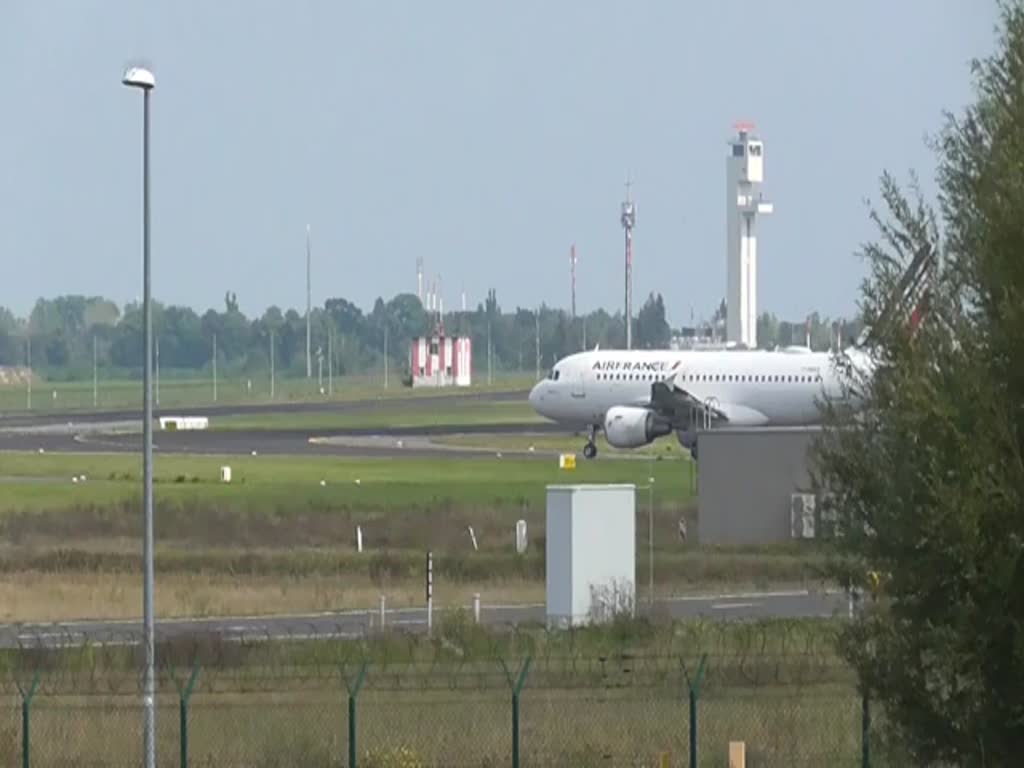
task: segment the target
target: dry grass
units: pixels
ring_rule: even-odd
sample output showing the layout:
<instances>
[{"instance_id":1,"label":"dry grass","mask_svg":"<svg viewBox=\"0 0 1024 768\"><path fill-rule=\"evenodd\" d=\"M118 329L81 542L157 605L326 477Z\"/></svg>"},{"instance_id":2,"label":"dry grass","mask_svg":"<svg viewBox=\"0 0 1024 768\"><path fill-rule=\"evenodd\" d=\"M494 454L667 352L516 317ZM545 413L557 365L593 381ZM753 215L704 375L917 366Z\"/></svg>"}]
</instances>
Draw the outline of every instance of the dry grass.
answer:
<instances>
[{"instance_id":1,"label":"dry grass","mask_svg":"<svg viewBox=\"0 0 1024 768\"><path fill-rule=\"evenodd\" d=\"M686 699L680 691L658 688L551 690L527 688L521 698L521 750L525 764L590 767L598 765L656 766L659 753L669 752L672 765L685 765L689 746ZM860 754L860 704L853 687L817 686L799 689L783 687L721 690L701 700L697 739L702 765L726 766L729 740L745 740L750 764L792 766L857 765ZM345 765L348 744L344 686L286 693L208 694L200 688L191 701L189 721L190 763L205 766ZM357 747L364 766L408 768L430 765L487 767L507 764L511 743L511 706L507 688L476 691L365 691L358 699ZM77 764L138 765L141 715L136 694L81 697L40 696L33 707L33 764L60 764L74 754ZM176 697L160 697L159 753L170 764L178 760ZM0 733L0 744L16 750L17 728L13 705ZM405 749L406 762L374 762L371 757Z\"/></svg>"},{"instance_id":2,"label":"dry grass","mask_svg":"<svg viewBox=\"0 0 1024 768\"><path fill-rule=\"evenodd\" d=\"M412 580L384 588L376 586L365 579L343 579L315 576L292 578L173 573L158 576L155 597L158 618L202 616L240 616L337 611L375 608L382 593L386 596L388 607L423 606L423 587L421 582ZM0 620L33 622L90 619L136 619L140 616L142 601L141 582L137 575L128 573L84 573L71 578L59 573L17 573L0 578ZM455 584L435 589L435 603L438 607L471 605L473 592L481 592L484 604L495 604L543 601L544 589L542 582L513 581L483 585Z\"/></svg>"}]
</instances>

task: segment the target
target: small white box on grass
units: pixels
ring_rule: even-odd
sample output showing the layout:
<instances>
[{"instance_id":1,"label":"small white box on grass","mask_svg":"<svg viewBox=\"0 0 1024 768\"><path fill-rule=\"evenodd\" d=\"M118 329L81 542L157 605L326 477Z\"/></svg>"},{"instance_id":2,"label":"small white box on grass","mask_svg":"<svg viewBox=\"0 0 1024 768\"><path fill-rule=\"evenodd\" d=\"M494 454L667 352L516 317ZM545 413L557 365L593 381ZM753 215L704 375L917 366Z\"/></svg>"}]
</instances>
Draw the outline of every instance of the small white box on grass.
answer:
<instances>
[{"instance_id":1,"label":"small white box on grass","mask_svg":"<svg viewBox=\"0 0 1024 768\"><path fill-rule=\"evenodd\" d=\"M232 471L230 466L222 466L220 469L221 482L227 483L231 482L232 475Z\"/></svg>"},{"instance_id":2,"label":"small white box on grass","mask_svg":"<svg viewBox=\"0 0 1024 768\"><path fill-rule=\"evenodd\" d=\"M609 621L617 615L635 616L636 529L635 512L635 484L552 485L547 487L546 532L546 609L548 626L554 628Z\"/></svg>"}]
</instances>

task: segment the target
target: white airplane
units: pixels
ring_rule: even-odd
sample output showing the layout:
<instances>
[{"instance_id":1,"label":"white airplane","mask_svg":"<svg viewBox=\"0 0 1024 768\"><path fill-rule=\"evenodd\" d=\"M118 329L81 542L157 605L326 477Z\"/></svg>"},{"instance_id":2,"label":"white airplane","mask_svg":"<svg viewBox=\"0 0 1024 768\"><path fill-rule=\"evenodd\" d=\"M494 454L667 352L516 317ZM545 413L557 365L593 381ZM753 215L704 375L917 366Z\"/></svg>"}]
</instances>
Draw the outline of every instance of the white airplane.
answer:
<instances>
[{"instance_id":1,"label":"white airplane","mask_svg":"<svg viewBox=\"0 0 1024 768\"><path fill-rule=\"evenodd\" d=\"M698 428L814 425L820 421L822 399L842 400L846 397L837 353L812 351L805 347L788 347L780 351L735 349L718 351L618 350L581 352L562 358L530 392L529 402L537 413L558 423L587 431L588 437L583 453L587 459L596 456L595 433L600 428L614 448L637 448L675 431L679 442L697 457L696 434ZM859 347L850 347L843 353L857 372L870 375L876 367L873 358Z\"/></svg>"}]
</instances>

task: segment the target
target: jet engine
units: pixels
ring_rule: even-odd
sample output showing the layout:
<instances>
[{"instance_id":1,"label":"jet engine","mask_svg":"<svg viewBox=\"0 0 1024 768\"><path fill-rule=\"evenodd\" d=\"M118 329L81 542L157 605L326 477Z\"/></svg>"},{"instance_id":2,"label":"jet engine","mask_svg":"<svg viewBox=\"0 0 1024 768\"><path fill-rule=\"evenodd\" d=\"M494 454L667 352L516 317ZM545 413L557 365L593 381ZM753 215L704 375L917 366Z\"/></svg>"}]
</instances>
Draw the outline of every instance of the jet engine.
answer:
<instances>
[{"instance_id":1,"label":"jet engine","mask_svg":"<svg viewBox=\"0 0 1024 768\"><path fill-rule=\"evenodd\" d=\"M618 448L636 448L650 443L659 437L670 434L672 430L671 425L659 418L654 412L642 407L624 406L614 406L606 412L604 430L609 445Z\"/></svg>"}]
</instances>

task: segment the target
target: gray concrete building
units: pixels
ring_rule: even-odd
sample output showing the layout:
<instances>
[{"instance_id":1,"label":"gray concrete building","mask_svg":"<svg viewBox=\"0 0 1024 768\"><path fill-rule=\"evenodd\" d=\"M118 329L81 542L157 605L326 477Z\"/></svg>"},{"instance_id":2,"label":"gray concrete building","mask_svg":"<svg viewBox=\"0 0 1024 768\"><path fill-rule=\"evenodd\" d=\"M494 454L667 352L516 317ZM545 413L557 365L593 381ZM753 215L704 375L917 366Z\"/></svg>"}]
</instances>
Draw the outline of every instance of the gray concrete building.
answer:
<instances>
[{"instance_id":1,"label":"gray concrete building","mask_svg":"<svg viewBox=\"0 0 1024 768\"><path fill-rule=\"evenodd\" d=\"M821 537L824 531L811 489L809 449L820 427L762 428L713 429L699 434L697 542L708 545L766 544Z\"/></svg>"}]
</instances>

